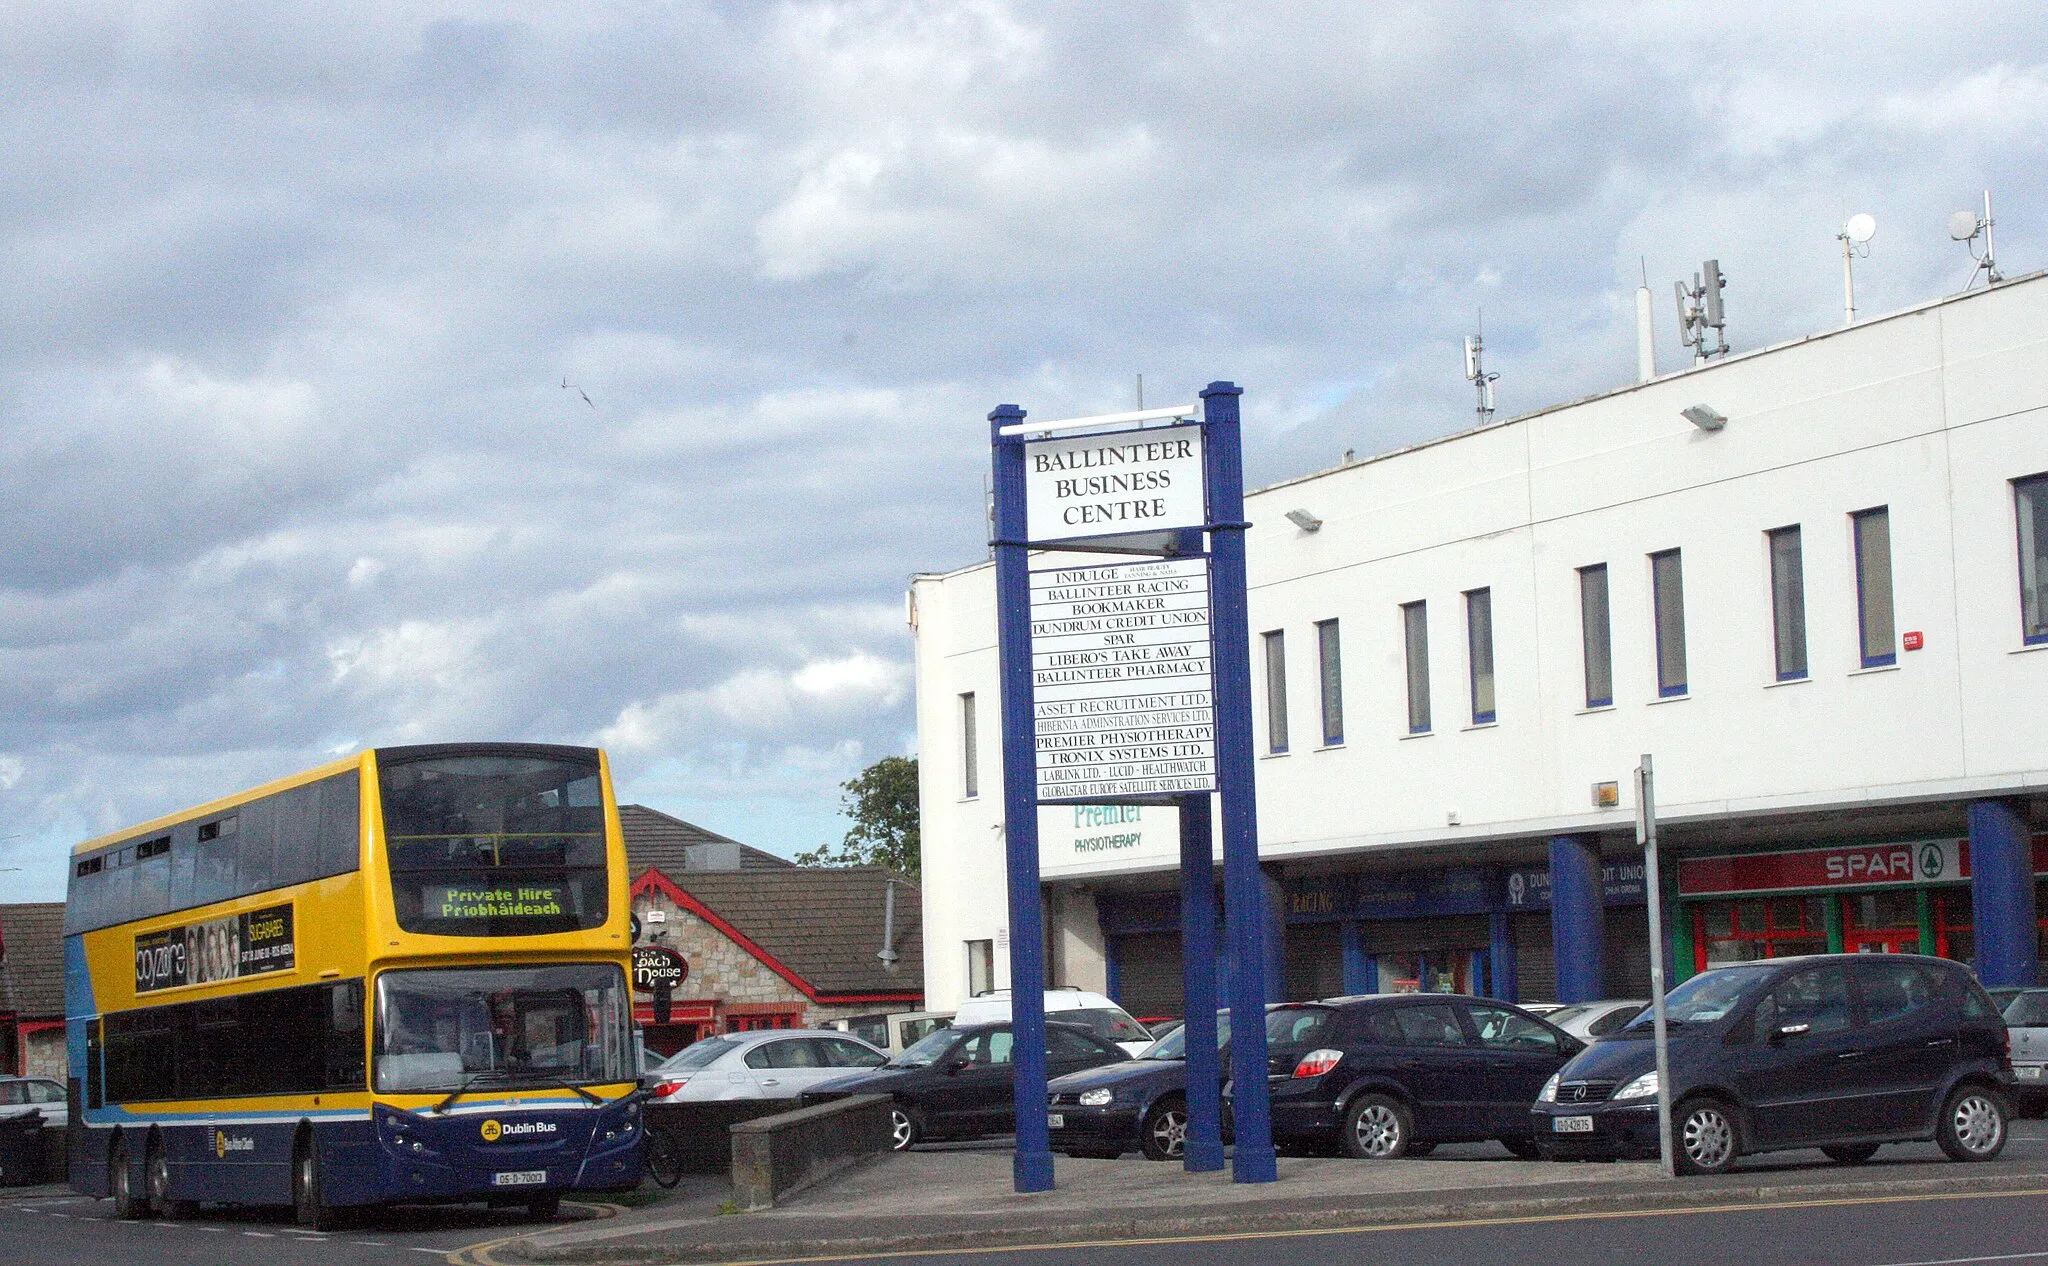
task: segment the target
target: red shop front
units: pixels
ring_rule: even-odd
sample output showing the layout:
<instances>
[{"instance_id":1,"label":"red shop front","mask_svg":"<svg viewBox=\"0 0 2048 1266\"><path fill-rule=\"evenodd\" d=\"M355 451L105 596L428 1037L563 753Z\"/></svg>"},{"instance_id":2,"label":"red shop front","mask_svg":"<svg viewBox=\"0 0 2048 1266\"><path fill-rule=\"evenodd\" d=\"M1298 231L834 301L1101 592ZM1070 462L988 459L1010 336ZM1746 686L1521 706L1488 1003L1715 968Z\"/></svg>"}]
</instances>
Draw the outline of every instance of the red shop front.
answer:
<instances>
[{"instance_id":1,"label":"red shop front","mask_svg":"<svg viewBox=\"0 0 2048 1266\"><path fill-rule=\"evenodd\" d=\"M1946 836L1942 838L1685 858L1678 862L1678 903L1673 926L1677 962L1690 962L1694 971L1761 959L1824 952L1901 952L1930 954L1970 962L1974 958L1968 841ZM2048 877L2048 834L2033 839L2034 873ZM2037 879L2037 910L2048 912L2048 883ZM2048 960L2048 917L2040 922L2043 958Z\"/></svg>"}]
</instances>

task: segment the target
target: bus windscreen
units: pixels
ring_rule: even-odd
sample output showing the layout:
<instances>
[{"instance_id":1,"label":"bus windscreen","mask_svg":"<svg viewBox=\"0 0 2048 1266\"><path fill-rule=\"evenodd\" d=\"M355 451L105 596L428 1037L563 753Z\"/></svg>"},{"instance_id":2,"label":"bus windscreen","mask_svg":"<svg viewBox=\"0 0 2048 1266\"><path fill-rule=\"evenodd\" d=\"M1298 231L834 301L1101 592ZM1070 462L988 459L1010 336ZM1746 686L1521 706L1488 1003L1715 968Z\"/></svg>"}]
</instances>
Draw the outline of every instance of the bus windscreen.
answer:
<instances>
[{"instance_id":1,"label":"bus windscreen","mask_svg":"<svg viewBox=\"0 0 2048 1266\"><path fill-rule=\"evenodd\" d=\"M600 927L608 914L602 798L597 761L521 755L442 756L386 762L380 766L379 782L386 846L399 925L407 932L460 936L536 935Z\"/></svg>"}]
</instances>

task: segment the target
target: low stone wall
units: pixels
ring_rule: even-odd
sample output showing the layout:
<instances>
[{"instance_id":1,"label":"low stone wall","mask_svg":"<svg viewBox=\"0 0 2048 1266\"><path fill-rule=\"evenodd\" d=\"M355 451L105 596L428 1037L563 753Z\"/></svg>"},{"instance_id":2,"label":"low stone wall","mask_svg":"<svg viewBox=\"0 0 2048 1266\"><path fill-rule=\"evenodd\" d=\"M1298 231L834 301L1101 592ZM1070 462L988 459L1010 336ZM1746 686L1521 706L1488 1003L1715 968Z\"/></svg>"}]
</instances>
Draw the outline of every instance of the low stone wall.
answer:
<instances>
[{"instance_id":1,"label":"low stone wall","mask_svg":"<svg viewBox=\"0 0 2048 1266\"><path fill-rule=\"evenodd\" d=\"M865 1158L890 1150L890 1096L876 1094L853 1096L731 1125L731 1172L735 1205L748 1212L772 1208L777 1201Z\"/></svg>"},{"instance_id":2,"label":"low stone wall","mask_svg":"<svg viewBox=\"0 0 2048 1266\"><path fill-rule=\"evenodd\" d=\"M801 1106L799 1100L790 1098L766 1100L737 1100L650 1104L644 1109L648 1126L668 1129L679 1143L683 1172L699 1174L726 1173L732 1165L731 1127L740 1122L787 1113Z\"/></svg>"}]
</instances>

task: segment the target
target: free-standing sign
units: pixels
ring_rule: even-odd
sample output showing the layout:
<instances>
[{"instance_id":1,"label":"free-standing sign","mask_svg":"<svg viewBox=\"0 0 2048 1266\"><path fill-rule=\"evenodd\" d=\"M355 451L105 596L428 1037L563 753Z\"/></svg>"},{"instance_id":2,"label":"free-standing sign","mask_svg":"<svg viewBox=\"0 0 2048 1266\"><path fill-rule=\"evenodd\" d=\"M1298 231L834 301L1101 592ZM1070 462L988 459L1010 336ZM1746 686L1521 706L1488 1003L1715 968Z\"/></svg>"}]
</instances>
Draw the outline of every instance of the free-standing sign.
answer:
<instances>
[{"instance_id":1,"label":"free-standing sign","mask_svg":"<svg viewBox=\"0 0 2048 1266\"><path fill-rule=\"evenodd\" d=\"M1199 558L1036 570L1031 574L1030 599L1037 788L1040 801L1086 800L1213 791L1217 787L1207 560Z\"/></svg>"},{"instance_id":2,"label":"free-standing sign","mask_svg":"<svg viewBox=\"0 0 2048 1266\"><path fill-rule=\"evenodd\" d=\"M1177 426L1160 429L1035 442L1025 445L1028 533L1035 542L1200 527L1205 523L1203 444L1200 426Z\"/></svg>"}]
</instances>

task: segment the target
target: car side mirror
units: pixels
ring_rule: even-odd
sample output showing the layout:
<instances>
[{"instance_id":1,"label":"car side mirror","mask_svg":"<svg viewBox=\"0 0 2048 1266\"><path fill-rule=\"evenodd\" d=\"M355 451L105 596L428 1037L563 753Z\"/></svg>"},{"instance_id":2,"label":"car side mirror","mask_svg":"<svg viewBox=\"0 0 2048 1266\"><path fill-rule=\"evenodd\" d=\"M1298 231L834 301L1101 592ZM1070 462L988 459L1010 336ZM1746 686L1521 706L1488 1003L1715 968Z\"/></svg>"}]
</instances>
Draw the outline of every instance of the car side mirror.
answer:
<instances>
[{"instance_id":1,"label":"car side mirror","mask_svg":"<svg viewBox=\"0 0 2048 1266\"><path fill-rule=\"evenodd\" d=\"M1790 1038L1804 1036L1811 1031L1811 1023L1799 1022L1781 1025L1777 1028L1773 1036L1774 1041L1781 1042Z\"/></svg>"},{"instance_id":2,"label":"car side mirror","mask_svg":"<svg viewBox=\"0 0 2048 1266\"><path fill-rule=\"evenodd\" d=\"M943 1067L943 1072L948 1076L956 1075L971 1066L971 1061L965 1057L956 1057L946 1063Z\"/></svg>"}]
</instances>

